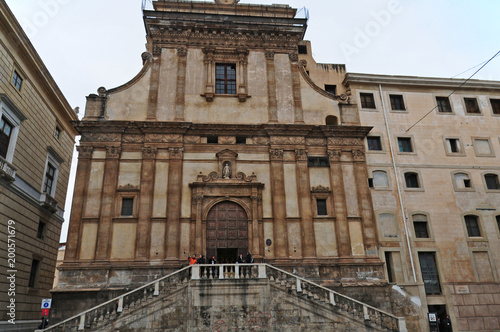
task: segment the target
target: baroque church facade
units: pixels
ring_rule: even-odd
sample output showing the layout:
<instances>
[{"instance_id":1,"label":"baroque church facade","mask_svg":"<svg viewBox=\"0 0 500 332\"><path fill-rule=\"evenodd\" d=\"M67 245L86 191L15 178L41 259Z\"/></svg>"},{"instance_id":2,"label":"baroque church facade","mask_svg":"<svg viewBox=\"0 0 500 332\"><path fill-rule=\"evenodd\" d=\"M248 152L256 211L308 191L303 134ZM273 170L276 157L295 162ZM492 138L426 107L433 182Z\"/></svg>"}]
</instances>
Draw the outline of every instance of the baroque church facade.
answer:
<instances>
[{"instance_id":1,"label":"baroque church facade","mask_svg":"<svg viewBox=\"0 0 500 332\"><path fill-rule=\"evenodd\" d=\"M417 331L427 328L427 312L449 315L457 328L472 329L473 324L487 330L500 306L498 276L499 216L495 214L499 193L497 160L500 83L476 81L464 88L464 96L445 97L462 81L346 73L344 65L316 64L311 55L311 44L303 39L308 20L296 18L296 10L286 5L252 5L220 0L213 2L154 1L154 10L143 12L148 41L141 72L129 82L113 89L99 88L98 94L89 94L84 118L74 124L81 136L76 183L64 261L60 267L59 283L53 291L55 302L85 293L89 304L183 267L191 254L215 256L218 262L234 263L239 254L251 253L256 262L265 262L350 294L364 296L370 292L397 292L413 304L399 308L393 294L385 306L399 311ZM466 120L483 128L463 138L459 129L473 104L475 99L478 112ZM417 118L434 107L437 99L436 121L405 132ZM472 298L482 302L488 314L478 320ZM474 168L479 161L481 171Z\"/></svg>"}]
</instances>

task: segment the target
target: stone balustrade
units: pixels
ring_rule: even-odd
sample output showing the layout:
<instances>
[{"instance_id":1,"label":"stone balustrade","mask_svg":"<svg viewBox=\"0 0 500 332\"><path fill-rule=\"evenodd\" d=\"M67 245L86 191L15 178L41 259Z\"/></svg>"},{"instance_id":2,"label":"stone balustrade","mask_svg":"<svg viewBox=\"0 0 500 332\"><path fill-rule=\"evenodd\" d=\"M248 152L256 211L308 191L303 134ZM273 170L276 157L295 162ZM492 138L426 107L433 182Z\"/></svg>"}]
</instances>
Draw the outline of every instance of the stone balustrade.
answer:
<instances>
[{"instance_id":1,"label":"stone balustrade","mask_svg":"<svg viewBox=\"0 0 500 332\"><path fill-rule=\"evenodd\" d=\"M11 182L15 180L16 173L16 169L7 160L2 157L0 157L0 177L4 177L7 181Z\"/></svg>"}]
</instances>

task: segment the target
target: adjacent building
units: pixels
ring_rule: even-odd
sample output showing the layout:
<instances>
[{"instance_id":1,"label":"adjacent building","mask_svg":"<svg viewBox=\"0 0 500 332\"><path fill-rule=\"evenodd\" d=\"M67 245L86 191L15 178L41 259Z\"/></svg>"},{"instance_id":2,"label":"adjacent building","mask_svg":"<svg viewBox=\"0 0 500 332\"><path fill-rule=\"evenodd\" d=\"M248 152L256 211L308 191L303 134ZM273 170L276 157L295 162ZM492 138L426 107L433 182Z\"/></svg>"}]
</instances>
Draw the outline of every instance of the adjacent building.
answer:
<instances>
[{"instance_id":1,"label":"adjacent building","mask_svg":"<svg viewBox=\"0 0 500 332\"><path fill-rule=\"evenodd\" d=\"M307 20L295 17L296 10L286 5L251 5L232 0L210 2L154 0L154 11L144 11L147 44L142 71L127 84L88 95L85 117L74 125L81 135L78 169L65 256L54 295L61 312L82 309L105 299L185 265L189 254L215 255L219 262L234 262L239 253L251 252L256 261L272 264L407 317L409 331L428 330L427 314L449 315L456 330L499 330L500 286L498 282L500 204L499 166L500 82L470 81L462 86L463 80L405 77L347 73L344 65L314 63L310 43L303 40ZM77 294L83 299L78 305L70 302Z\"/></svg>"},{"instance_id":2,"label":"adjacent building","mask_svg":"<svg viewBox=\"0 0 500 332\"><path fill-rule=\"evenodd\" d=\"M78 119L5 2L1 0L0 5L0 143L0 245L2 253L0 275L0 329L11 331L33 321L38 325L41 315L40 307L42 298L50 298L61 229L65 199L76 131L70 122Z\"/></svg>"}]
</instances>

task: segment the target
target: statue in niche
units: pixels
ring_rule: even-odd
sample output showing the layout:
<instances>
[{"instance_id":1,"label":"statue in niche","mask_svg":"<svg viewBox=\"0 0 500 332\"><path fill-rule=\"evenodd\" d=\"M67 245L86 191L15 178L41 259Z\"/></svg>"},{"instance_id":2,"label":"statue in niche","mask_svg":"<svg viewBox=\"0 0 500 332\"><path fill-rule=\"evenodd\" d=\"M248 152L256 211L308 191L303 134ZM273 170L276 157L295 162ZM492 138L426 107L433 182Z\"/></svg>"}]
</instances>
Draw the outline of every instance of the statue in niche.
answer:
<instances>
[{"instance_id":1,"label":"statue in niche","mask_svg":"<svg viewBox=\"0 0 500 332\"><path fill-rule=\"evenodd\" d=\"M230 179L231 177L231 171L230 164L229 162L225 162L223 168L222 173L222 177L225 179Z\"/></svg>"}]
</instances>

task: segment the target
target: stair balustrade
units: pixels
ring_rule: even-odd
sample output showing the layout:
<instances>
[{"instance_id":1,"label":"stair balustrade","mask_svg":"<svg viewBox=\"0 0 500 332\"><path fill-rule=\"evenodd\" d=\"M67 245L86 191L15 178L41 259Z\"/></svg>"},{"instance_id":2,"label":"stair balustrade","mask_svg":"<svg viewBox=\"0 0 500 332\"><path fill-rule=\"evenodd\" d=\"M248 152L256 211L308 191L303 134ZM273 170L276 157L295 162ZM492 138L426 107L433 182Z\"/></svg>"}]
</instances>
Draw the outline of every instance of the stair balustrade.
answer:
<instances>
[{"instance_id":1,"label":"stair balustrade","mask_svg":"<svg viewBox=\"0 0 500 332\"><path fill-rule=\"evenodd\" d=\"M390 331L407 332L405 318L397 317L379 309L346 296L296 275L268 264L195 264L181 269L135 289L47 328L42 331L81 331L86 330L93 331L126 313L147 303L158 296L168 294L182 285L186 285L190 281L210 280L217 282L216 280L263 279L267 278L280 287L293 290L298 294L306 297L311 300L322 302L348 314L358 320L363 320L366 325L378 326Z\"/></svg>"}]
</instances>

